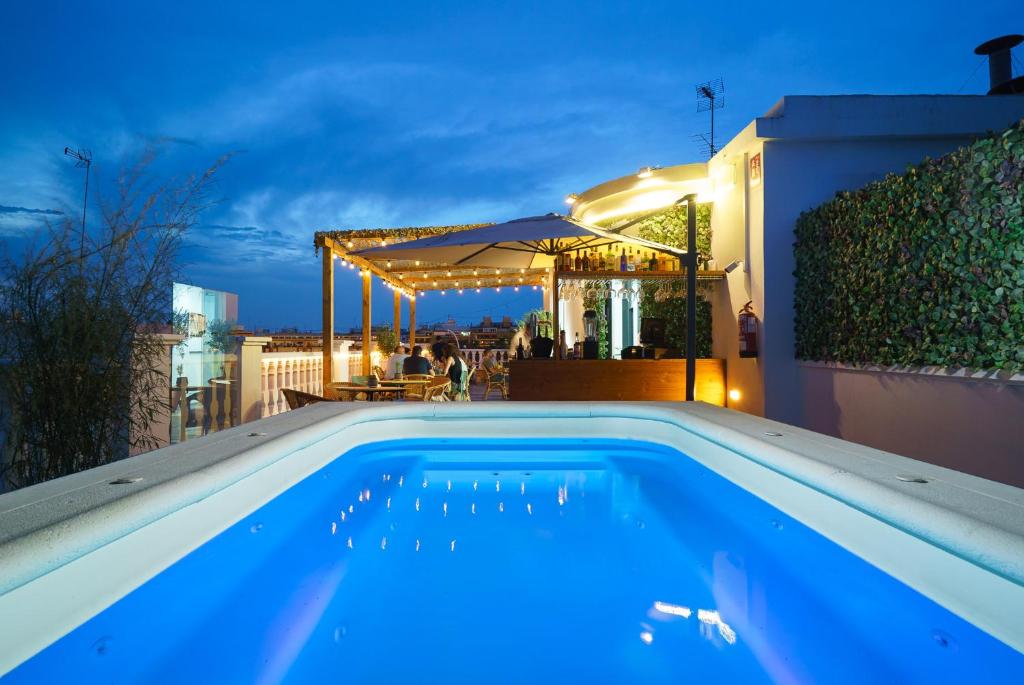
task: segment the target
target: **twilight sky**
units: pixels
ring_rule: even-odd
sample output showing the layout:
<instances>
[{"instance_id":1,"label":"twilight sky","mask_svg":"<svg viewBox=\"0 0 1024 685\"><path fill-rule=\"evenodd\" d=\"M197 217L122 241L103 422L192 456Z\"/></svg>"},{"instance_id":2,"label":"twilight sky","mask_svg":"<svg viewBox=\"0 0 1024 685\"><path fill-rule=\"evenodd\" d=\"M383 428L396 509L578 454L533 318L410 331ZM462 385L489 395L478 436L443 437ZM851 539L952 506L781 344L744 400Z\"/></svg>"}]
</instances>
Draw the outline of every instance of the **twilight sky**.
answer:
<instances>
[{"instance_id":1,"label":"twilight sky","mask_svg":"<svg viewBox=\"0 0 1024 685\"><path fill-rule=\"evenodd\" d=\"M161 141L162 169L179 175L200 170L224 153L236 153L219 175L218 204L189 238L182 279L195 284L239 293L241 323L255 327L295 326L319 330L319 263L312 254L314 230L498 221L564 209L563 196L651 164L670 165L703 159L691 136L707 130L706 114L696 114L694 83L722 76L726 87L726 108L718 119L722 143L786 94L984 93L988 70L971 50L991 37L1024 29L1019 0L827 3L693 2L337 2L49 2L6 2L0 23L0 236L6 249L17 252L53 211L80 212L82 172L61 154L65 145L92 150L97 191L148 145ZM477 321L483 314L518 316L541 301L537 293L428 296L419 303L419 320ZM338 329L359 324L357 276L339 273L336 298ZM375 321L390 320L390 292L376 292Z\"/></svg>"}]
</instances>

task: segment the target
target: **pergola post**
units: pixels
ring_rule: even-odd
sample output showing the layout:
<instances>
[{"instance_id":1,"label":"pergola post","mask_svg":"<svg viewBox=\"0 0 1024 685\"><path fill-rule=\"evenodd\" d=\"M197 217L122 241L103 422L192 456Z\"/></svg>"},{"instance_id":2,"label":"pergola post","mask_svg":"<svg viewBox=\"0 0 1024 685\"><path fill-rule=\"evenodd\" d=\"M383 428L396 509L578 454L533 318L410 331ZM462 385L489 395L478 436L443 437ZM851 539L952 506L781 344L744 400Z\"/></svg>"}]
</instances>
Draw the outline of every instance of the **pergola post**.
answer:
<instances>
[{"instance_id":1,"label":"pergola post","mask_svg":"<svg viewBox=\"0 0 1024 685\"><path fill-rule=\"evenodd\" d=\"M550 282L550 289L552 312L552 320L553 330L552 334L554 342L554 359L561 359L560 331L559 310L558 276L556 267L552 267Z\"/></svg>"},{"instance_id":2,"label":"pergola post","mask_svg":"<svg viewBox=\"0 0 1024 685\"><path fill-rule=\"evenodd\" d=\"M369 271L364 269L362 272L362 375L369 376L372 370L372 358L371 360L372 346L371 299L372 275Z\"/></svg>"},{"instance_id":3,"label":"pergola post","mask_svg":"<svg viewBox=\"0 0 1024 685\"><path fill-rule=\"evenodd\" d=\"M334 322L334 257L333 250L326 244L321 246L322 260L322 314L323 388L327 388L329 383L333 382L333 344Z\"/></svg>"},{"instance_id":4,"label":"pergola post","mask_svg":"<svg viewBox=\"0 0 1024 685\"><path fill-rule=\"evenodd\" d=\"M401 344L401 292L395 288L394 293L394 330L398 344Z\"/></svg>"},{"instance_id":5,"label":"pergola post","mask_svg":"<svg viewBox=\"0 0 1024 685\"><path fill-rule=\"evenodd\" d=\"M408 353L412 354L412 347L415 346L416 322L416 297L414 292L410 297L409 312L409 345L410 349Z\"/></svg>"}]
</instances>

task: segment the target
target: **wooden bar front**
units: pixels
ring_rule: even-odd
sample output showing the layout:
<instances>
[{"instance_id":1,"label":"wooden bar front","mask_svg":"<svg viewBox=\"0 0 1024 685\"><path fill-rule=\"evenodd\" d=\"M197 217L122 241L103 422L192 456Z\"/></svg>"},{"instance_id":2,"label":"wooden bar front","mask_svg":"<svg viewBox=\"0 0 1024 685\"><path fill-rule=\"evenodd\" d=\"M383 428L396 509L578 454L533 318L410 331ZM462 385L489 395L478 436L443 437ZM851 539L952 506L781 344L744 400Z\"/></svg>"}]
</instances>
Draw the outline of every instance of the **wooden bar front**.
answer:
<instances>
[{"instance_id":1,"label":"wooden bar front","mask_svg":"<svg viewBox=\"0 0 1024 685\"><path fill-rule=\"evenodd\" d=\"M520 360L510 359L509 366L510 400L521 401L685 401L686 359L636 360ZM720 406L726 405L725 359L708 358L696 360L695 399Z\"/></svg>"}]
</instances>

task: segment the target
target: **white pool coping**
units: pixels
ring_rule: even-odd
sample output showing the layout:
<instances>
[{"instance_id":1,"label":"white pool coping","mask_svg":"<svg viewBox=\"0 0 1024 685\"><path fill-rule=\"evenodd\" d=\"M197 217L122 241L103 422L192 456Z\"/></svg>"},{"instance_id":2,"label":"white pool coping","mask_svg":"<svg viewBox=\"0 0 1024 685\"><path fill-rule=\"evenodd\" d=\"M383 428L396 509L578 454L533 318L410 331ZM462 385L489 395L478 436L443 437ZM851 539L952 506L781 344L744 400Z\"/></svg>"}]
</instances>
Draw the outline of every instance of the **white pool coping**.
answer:
<instances>
[{"instance_id":1,"label":"white pool coping","mask_svg":"<svg viewBox=\"0 0 1024 685\"><path fill-rule=\"evenodd\" d=\"M789 514L1019 651L1024 651L1024 490L733 411L699 403L457 403L391 404L323 403L0 496L0 617L0 674L5 673L282 492L355 446L399 438L431 437L633 439L671 446ZM118 478L142 478L131 485L110 485ZM904 482L896 476L919 476L927 483Z\"/></svg>"}]
</instances>

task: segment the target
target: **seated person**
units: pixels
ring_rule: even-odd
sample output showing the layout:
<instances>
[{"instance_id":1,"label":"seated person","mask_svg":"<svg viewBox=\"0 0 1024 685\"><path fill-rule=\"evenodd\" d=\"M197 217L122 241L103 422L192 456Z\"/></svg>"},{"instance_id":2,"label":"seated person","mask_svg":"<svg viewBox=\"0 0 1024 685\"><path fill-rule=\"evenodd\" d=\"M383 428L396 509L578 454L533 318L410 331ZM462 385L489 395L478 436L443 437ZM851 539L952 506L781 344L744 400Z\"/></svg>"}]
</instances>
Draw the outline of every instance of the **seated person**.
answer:
<instances>
[{"instance_id":1,"label":"seated person","mask_svg":"<svg viewBox=\"0 0 1024 685\"><path fill-rule=\"evenodd\" d=\"M422 346L416 345L411 350L412 354L404 359L402 367L402 371L403 375L407 376L411 374L422 374L431 375L431 367L430 363L426 358L422 356L423 350Z\"/></svg>"},{"instance_id":2,"label":"seated person","mask_svg":"<svg viewBox=\"0 0 1024 685\"><path fill-rule=\"evenodd\" d=\"M404 374L403 366L405 359L409 357L405 353L405 349L403 345L399 344L395 348L393 353L389 359L385 370L386 378L390 379L394 379L400 374Z\"/></svg>"},{"instance_id":3,"label":"seated person","mask_svg":"<svg viewBox=\"0 0 1024 685\"><path fill-rule=\"evenodd\" d=\"M491 380L495 382L500 382L504 381L505 377L504 369L497 360L492 349L488 349L484 351L481 364L488 374Z\"/></svg>"}]
</instances>

